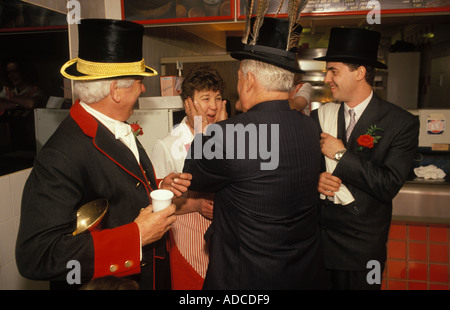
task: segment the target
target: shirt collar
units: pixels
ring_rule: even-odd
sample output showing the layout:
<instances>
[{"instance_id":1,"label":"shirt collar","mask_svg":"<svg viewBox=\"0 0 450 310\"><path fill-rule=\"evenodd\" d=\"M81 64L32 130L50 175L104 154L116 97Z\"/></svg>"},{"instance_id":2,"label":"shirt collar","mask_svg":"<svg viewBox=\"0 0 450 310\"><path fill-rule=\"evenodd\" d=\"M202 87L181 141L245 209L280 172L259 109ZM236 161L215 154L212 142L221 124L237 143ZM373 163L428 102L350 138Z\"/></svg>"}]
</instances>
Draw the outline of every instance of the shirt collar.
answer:
<instances>
[{"instance_id":1,"label":"shirt collar","mask_svg":"<svg viewBox=\"0 0 450 310\"><path fill-rule=\"evenodd\" d=\"M94 109L87 104L81 101L80 100L80 104L84 109L98 120L114 134L116 139L127 136L128 135L132 132L132 130L130 125L120 121L116 120L113 119Z\"/></svg>"},{"instance_id":2,"label":"shirt collar","mask_svg":"<svg viewBox=\"0 0 450 310\"><path fill-rule=\"evenodd\" d=\"M171 135L180 139L182 139L183 144L190 144L194 137L194 136L188 124L187 123L187 116L185 116L182 121L174 126L171 132Z\"/></svg>"},{"instance_id":3,"label":"shirt collar","mask_svg":"<svg viewBox=\"0 0 450 310\"><path fill-rule=\"evenodd\" d=\"M357 121L368 105L373 96L373 91L371 91L370 95L363 101L355 107L353 109L355 112L355 117ZM344 105L346 119L349 114L348 113L348 112L350 109L347 104L346 102Z\"/></svg>"}]
</instances>

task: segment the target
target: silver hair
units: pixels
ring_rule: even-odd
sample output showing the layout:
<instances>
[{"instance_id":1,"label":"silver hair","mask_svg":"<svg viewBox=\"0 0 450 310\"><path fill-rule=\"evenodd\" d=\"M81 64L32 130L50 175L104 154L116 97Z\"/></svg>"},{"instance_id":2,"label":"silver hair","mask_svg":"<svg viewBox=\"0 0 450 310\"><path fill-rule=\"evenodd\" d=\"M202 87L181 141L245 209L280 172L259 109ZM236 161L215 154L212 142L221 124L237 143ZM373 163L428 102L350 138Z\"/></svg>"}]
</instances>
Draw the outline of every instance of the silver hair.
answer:
<instances>
[{"instance_id":1,"label":"silver hair","mask_svg":"<svg viewBox=\"0 0 450 310\"><path fill-rule=\"evenodd\" d=\"M294 73L279 67L263 62L255 60L249 59L245 59L241 61L241 70L244 75L251 71L259 82L266 90L271 91L290 92L292 89L294 77Z\"/></svg>"},{"instance_id":2,"label":"silver hair","mask_svg":"<svg viewBox=\"0 0 450 310\"><path fill-rule=\"evenodd\" d=\"M106 79L87 81L74 81L74 92L83 103L89 104L98 102L107 97L110 92L110 86L113 81L117 81L117 87L122 88L128 88L132 86L135 80L136 79L130 78L123 78L119 79Z\"/></svg>"}]
</instances>

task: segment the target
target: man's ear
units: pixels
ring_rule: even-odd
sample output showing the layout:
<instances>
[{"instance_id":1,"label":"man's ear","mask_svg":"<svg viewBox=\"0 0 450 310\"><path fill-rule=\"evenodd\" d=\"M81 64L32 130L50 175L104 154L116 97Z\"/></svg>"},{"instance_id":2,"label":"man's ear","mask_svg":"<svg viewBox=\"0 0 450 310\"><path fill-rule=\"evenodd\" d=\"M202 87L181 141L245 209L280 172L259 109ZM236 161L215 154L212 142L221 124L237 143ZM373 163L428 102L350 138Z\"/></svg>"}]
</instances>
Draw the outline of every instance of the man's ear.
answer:
<instances>
[{"instance_id":1,"label":"man's ear","mask_svg":"<svg viewBox=\"0 0 450 310\"><path fill-rule=\"evenodd\" d=\"M364 66L360 66L356 69L357 71L357 76L356 76L358 80L364 80L365 78L366 72L366 68Z\"/></svg>"},{"instance_id":2,"label":"man's ear","mask_svg":"<svg viewBox=\"0 0 450 310\"><path fill-rule=\"evenodd\" d=\"M117 84L117 80L115 80L111 82L110 87L110 94L113 101L118 102L116 103L120 102L121 98L120 94L118 90Z\"/></svg>"},{"instance_id":3,"label":"man's ear","mask_svg":"<svg viewBox=\"0 0 450 310\"><path fill-rule=\"evenodd\" d=\"M247 72L247 76L246 77L244 87L245 85L245 90L248 92L253 91L253 90L256 85L256 79L253 73L251 72Z\"/></svg>"}]
</instances>

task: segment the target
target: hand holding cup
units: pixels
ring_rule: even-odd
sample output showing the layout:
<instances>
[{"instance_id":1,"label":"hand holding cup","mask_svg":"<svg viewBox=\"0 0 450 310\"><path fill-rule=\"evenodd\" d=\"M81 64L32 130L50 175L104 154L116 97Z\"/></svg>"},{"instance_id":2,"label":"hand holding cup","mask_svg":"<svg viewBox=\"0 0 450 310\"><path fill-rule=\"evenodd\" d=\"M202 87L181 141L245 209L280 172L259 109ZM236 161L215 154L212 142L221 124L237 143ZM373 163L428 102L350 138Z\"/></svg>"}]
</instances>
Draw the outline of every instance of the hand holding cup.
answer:
<instances>
[{"instance_id":1,"label":"hand holding cup","mask_svg":"<svg viewBox=\"0 0 450 310\"><path fill-rule=\"evenodd\" d=\"M157 212L162 210L166 208L172 204L172 200L174 195L172 191L163 189L159 189L151 192L150 194L152 201L153 212Z\"/></svg>"}]
</instances>

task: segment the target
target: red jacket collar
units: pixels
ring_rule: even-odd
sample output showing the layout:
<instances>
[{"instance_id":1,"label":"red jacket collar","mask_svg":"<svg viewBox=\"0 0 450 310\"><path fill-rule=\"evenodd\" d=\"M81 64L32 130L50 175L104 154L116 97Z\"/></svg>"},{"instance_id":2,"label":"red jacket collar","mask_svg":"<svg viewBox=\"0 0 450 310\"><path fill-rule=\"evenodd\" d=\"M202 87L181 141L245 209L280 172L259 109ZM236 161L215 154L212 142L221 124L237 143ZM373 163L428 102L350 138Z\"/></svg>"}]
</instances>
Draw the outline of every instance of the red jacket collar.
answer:
<instances>
[{"instance_id":1,"label":"red jacket collar","mask_svg":"<svg viewBox=\"0 0 450 310\"><path fill-rule=\"evenodd\" d=\"M96 138L98 126L98 121L80 105L79 100L77 100L74 104L70 110L70 115L86 135L92 138ZM95 147L105 154L108 158L112 160L119 166L140 181L144 186L147 191L147 195L152 190L150 182L146 178L142 165L139 165L140 172L144 175L140 178L137 176L139 173L135 171L134 173L130 172L134 169L130 168L131 167L125 168L123 163L119 163L119 161L115 159L109 154L114 152L108 152L102 147L98 146L96 141L94 141ZM163 179L156 179L155 172L150 161L148 166L152 168L153 172L153 178L159 183ZM144 150L145 158L148 159L146 154ZM155 189L158 186L153 185Z\"/></svg>"},{"instance_id":2,"label":"red jacket collar","mask_svg":"<svg viewBox=\"0 0 450 310\"><path fill-rule=\"evenodd\" d=\"M83 131L84 133L92 138L96 136L98 125L98 123L93 116L86 111L80 104L78 99L74 104L70 110L70 114L71 116L78 125Z\"/></svg>"}]
</instances>

